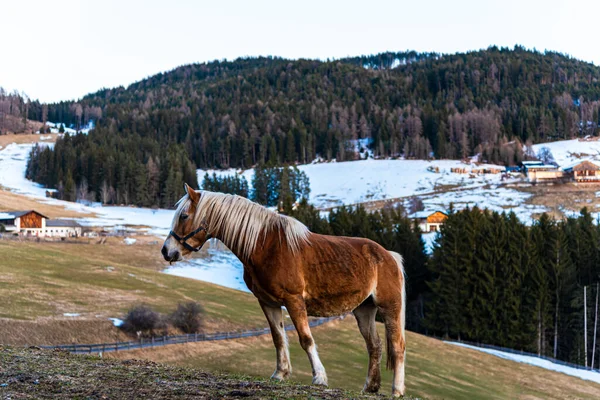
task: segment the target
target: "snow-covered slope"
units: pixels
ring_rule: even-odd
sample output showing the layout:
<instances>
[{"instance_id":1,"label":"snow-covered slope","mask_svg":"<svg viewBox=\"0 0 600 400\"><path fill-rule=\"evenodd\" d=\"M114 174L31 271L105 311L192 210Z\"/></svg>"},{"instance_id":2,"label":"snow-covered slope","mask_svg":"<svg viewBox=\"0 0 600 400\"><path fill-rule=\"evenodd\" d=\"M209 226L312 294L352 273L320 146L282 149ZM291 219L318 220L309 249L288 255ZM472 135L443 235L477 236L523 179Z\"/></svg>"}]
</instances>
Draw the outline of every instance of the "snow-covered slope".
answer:
<instances>
[{"instance_id":1,"label":"snow-covered slope","mask_svg":"<svg viewBox=\"0 0 600 400\"><path fill-rule=\"evenodd\" d=\"M534 152L538 157L542 155L544 148L548 149L551 154L554 161L561 167L567 167L579 161L586 160L600 161L600 141L592 140L584 140L574 139L538 144L532 146Z\"/></svg>"},{"instance_id":2,"label":"snow-covered slope","mask_svg":"<svg viewBox=\"0 0 600 400\"><path fill-rule=\"evenodd\" d=\"M523 363L558 372L568 375L595 382L600 384L600 373L593 371L585 370L558 364L552 362L547 360L532 356L526 355L515 354L492 349L483 348L456 342L445 342L455 345L483 352L502 358L521 363Z\"/></svg>"},{"instance_id":3,"label":"snow-covered slope","mask_svg":"<svg viewBox=\"0 0 600 400\"><path fill-rule=\"evenodd\" d=\"M159 235L166 235L170 228L173 214L173 210L153 209L130 207L89 207L79 204L45 197L46 189L40 185L25 178L27 159L33 144L10 144L0 151L0 185L21 194L27 195L47 203L60 205L70 209L84 213L91 213L99 216L95 218L81 218L76 220L85 225L106 226L138 225L151 227L150 232ZM45 145L52 146L51 142Z\"/></svg>"},{"instance_id":4,"label":"snow-covered slope","mask_svg":"<svg viewBox=\"0 0 600 400\"><path fill-rule=\"evenodd\" d=\"M69 133L67 134L74 135L78 133L88 134L90 130L94 129L95 126L94 121L89 121L87 125L83 126L79 131L69 127L63 126L64 130L64 133ZM59 133L61 124L50 122L46 122L46 126L50 127L50 133Z\"/></svg>"},{"instance_id":5,"label":"snow-covered slope","mask_svg":"<svg viewBox=\"0 0 600 400\"><path fill-rule=\"evenodd\" d=\"M193 258L186 261L176 263L163 271L168 274L200 280L243 291L249 291L243 279L243 265L236 256L223 245L215 240L212 240L204 246L207 247L207 253L201 258Z\"/></svg>"},{"instance_id":6,"label":"snow-covered slope","mask_svg":"<svg viewBox=\"0 0 600 400\"><path fill-rule=\"evenodd\" d=\"M479 187L490 184L500 184L501 174L478 175L472 178L469 174L458 174L449 172L451 168L483 168L487 167L502 168L497 166L467 164L454 160L425 161L421 160L377 160L369 159L365 160L346 162L316 163L298 166L300 170L305 172L309 178L311 189L310 202L319 207L339 206L345 204L355 204L367 201L422 195L433 192L441 186L455 185L465 187ZM200 183L205 173L234 174L235 170L230 169L225 171L199 170L197 175ZM253 170L247 170L242 173L251 184L253 174ZM432 172L427 169L438 167L439 173Z\"/></svg>"},{"instance_id":7,"label":"snow-covered slope","mask_svg":"<svg viewBox=\"0 0 600 400\"><path fill-rule=\"evenodd\" d=\"M451 203L455 209L476 205L496 211L514 211L523 221L530 222L532 214L546 211L545 207L526 205L525 202L531 195L503 185L507 183L517 183L521 179L513 178L502 181L502 174L460 174L451 172L451 168L463 168L467 170L489 168L504 168L493 165L482 165L468 164L455 160L438 160L434 161L414 160L369 160L347 162L315 163L297 167L309 176L311 190L310 202L320 208L354 204L370 201L417 196L422 199L428 211L448 209ZM237 171L230 169L220 171L198 170L198 179L201 183L205 173L223 175L241 173L251 185L254 170ZM431 172L436 169L440 172Z\"/></svg>"}]
</instances>

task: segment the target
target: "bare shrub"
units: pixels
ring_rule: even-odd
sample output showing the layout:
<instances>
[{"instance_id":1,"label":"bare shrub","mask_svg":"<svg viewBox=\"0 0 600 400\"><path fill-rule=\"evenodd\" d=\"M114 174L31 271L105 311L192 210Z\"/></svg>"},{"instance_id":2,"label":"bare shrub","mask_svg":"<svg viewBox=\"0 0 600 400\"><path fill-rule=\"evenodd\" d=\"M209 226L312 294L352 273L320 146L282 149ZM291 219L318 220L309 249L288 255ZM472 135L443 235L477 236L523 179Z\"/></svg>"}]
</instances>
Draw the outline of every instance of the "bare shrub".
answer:
<instances>
[{"instance_id":1,"label":"bare shrub","mask_svg":"<svg viewBox=\"0 0 600 400\"><path fill-rule=\"evenodd\" d=\"M135 307L129 311L120 328L127 333L139 336L153 336L159 331L166 331L167 328L164 317L159 313L144 305L140 305Z\"/></svg>"},{"instance_id":2,"label":"bare shrub","mask_svg":"<svg viewBox=\"0 0 600 400\"><path fill-rule=\"evenodd\" d=\"M201 305L195 302L191 302L183 304L179 304L175 312L170 316L170 320L173 326L185 333L197 333L202 330L204 310Z\"/></svg>"}]
</instances>

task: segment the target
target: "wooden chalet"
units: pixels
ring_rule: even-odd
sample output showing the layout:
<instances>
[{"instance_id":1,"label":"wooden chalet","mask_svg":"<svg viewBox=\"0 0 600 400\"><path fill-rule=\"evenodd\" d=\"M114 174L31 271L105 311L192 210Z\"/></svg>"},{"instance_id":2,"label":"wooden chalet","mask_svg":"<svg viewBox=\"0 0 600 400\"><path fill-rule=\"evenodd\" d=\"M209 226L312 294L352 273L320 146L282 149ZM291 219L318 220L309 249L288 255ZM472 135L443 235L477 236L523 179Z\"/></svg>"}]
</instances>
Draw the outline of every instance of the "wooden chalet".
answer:
<instances>
[{"instance_id":1,"label":"wooden chalet","mask_svg":"<svg viewBox=\"0 0 600 400\"><path fill-rule=\"evenodd\" d=\"M420 228L424 233L429 232L434 232L439 231L441 226L444 223L448 216L447 214L441 211L419 211L409 216L412 220L417 220Z\"/></svg>"},{"instance_id":2,"label":"wooden chalet","mask_svg":"<svg viewBox=\"0 0 600 400\"><path fill-rule=\"evenodd\" d=\"M569 167L565 168L565 172L568 173L573 174L573 178L576 182L583 183L596 183L600 182L600 166L594 162L587 160L585 160Z\"/></svg>"}]
</instances>

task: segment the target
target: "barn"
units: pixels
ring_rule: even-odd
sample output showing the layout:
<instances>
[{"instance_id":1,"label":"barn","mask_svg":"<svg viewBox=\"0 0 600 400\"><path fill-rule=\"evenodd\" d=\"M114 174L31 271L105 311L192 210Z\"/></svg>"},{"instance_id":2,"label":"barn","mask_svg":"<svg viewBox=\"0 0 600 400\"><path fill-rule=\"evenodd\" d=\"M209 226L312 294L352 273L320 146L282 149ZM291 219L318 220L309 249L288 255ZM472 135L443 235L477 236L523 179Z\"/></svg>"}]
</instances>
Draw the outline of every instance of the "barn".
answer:
<instances>
[{"instance_id":1,"label":"barn","mask_svg":"<svg viewBox=\"0 0 600 400\"><path fill-rule=\"evenodd\" d=\"M48 218L39 212L32 210L28 210L24 211L0 211L0 224L4 226L4 229L8 232L18 233L27 236L44 236L46 225L46 221Z\"/></svg>"},{"instance_id":2,"label":"barn","mask_svg":"<svg viewBox=\"0 0 600 400\"><path fill-rule=\"evenodd\" d=\"M24 211L0 211L0 224L3 228L0 229L10 233L30 237L78 237L82 235L82 228L76 221L59 219L51 220L46 216L34 210L26 210Z\"/></svg>"},{"instance_id":3,"label":"barn","mask_svg":"<svg viewBox=\"0 0 600 400\"><path fill-rule=\"evenodd\" d=\"M522 169L525 174L530 182L549 181L558 179L563 178L564 172L555 165L549 164L545 164L540 161L522 161Z\"/></svg>"},{"instance_id":4,"label":"barn","mask_svg":"<svg viewBox=\"0 0 600 400\"><path fill-rule=\"evenodd\" d=\"M420 229L424 232L434 232L439 231L448 216L445 212L439 211L420 211L408 216L412 219L418 221Z\"/></svg>"},{"instance_id":5,"label":"barn","mask_svg":"<svg viewBox=\"0 0 600 400\"><path fill-rule=\"evenodd\" d=\"M61 219L56 219L54 220L48 220L46 223L46 227L45 236L66 238L67 237L82 237L82 228L80 224L73 220Z\"/></svg>"}]
</instances>

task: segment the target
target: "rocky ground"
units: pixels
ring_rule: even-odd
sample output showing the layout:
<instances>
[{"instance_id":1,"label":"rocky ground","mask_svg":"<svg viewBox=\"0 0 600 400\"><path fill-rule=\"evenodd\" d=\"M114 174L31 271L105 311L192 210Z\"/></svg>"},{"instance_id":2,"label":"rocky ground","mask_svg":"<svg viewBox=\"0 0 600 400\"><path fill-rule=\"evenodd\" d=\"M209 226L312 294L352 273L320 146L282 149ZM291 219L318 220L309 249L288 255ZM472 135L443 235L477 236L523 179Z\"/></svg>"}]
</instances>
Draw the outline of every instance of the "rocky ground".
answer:
<instances>
[{"instance_id":1,"label":"rocky ground","mask_svg":"<svg viewBox=\"0 0 600 400\"><path fill-rule=\"evenodd\" d=\"M337 389L332 389L287 383L282 383L241 376L207 373L196 369L168 366L148 361L126 360L112 360L89 356L72 355L63 351L16 347L0 347L0 399L13 399L47 398L56 399L129 399L133 398L172 399L232 399L236 398L259 399L274 399L278 398L293 399L368 399L383 398L383 396L369 396Z\"/></svg>"}]
</instances>

